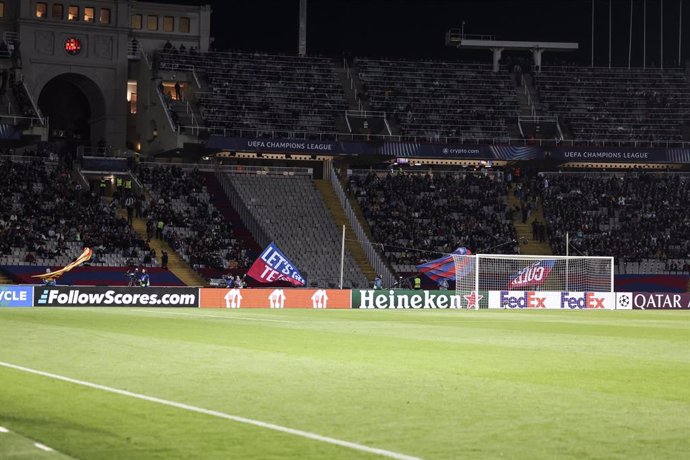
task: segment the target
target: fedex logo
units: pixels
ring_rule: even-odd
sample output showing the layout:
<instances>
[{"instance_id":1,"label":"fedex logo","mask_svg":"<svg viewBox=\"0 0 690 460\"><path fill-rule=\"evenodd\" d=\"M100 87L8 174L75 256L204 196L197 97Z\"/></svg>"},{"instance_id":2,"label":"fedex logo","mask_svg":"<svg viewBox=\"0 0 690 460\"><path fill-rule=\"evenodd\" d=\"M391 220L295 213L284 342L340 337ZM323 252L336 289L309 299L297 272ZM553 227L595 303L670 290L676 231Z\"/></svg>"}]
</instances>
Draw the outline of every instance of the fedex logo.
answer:
<instances>
[{"instance_id":1,"label":"fedex logo","mask_svg":"<svg viewBox=\"0 0 690 460\"><path fill-rule=\"evenodd\" d=\"M510 291L500 291L500 304L501 308L518 308L522 309L527 308L546 308L546 301L547 297L536 291L526 291L519 295L513 296Z\"/></svg>"},{"instance_id":2,"label":"fedex logo","mask_svg":"<svg viewBox=\"0 0 690 460\"><path fill-rule=\"evenodd\" d=\"M606 308L604 304L606 297L600 294L592 292L572 293L566 291L561 292L560 301L560 308L563 309L569 308L570 309L602 309Z\"/></svg>"}]
</instances>

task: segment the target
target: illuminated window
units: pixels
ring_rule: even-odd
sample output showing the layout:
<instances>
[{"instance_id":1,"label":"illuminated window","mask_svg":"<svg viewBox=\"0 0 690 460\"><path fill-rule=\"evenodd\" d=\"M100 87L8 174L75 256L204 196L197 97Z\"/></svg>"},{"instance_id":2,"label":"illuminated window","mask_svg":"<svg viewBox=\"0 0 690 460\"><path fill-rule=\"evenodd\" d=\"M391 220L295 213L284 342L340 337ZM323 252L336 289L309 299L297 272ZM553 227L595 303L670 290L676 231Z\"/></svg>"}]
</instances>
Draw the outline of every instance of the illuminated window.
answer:
<instances>
[{"instance_id":1,"label":"illuminated window","mask_svg":"<svg viewBox=\"0 0 690 460\"><path fill-rule=\"evenodd\" d=\"M52 7L52 18L57 19L63 19L64 12L64 8L63 4L58 3L54 3Z\"/></svg>"},{"instance_id":2,"label":"illuminated window","mask_svg":"<svg viewBox=\"0 0 690 460\"><path fill-rule=\"evenodd\" d=\"M137 82L134 80L129 80L127 86L127 101L129 102L130 110L131 115L137 113L136 101L137 103Z\"/></svg>"},{"instance_id":3,"label":"illuminated window","mask_svg":"<svg viewBox=\"0 0 690 460\"><path fill-rule=\"evenodd\" d=\"M135 14L131 16L131 27L134 29L142 29L142 15L140 14Z\"/></svg>"},{"instance_id":4,"label":"illuminated window","mask_svg":"<svg viewBox=\"0 0 690 460\"><path fill-rule=\"evenodd\" d=\"M110 24L111 20L111 10L108 8L101 8L100 13L99 22L102 24Z\"/></svg>"},{"instance_id":5,"label":"illuminated window","mask_svg":"<svg viewBox=\"0 0 690 460\"><path fill-rule=\"evenodd\" d=\"M95 9L92 7L85 7L84 10L84 19L83 17L84 22L94 22L95 18Z\"/></svg>"},{"instance_id":6,"label":"illuminated window","mask_svg":"<svg viewBox=\"0 0 690 460\"><path fill-rule=\"evenodd\" d=\"M174 17L170 16L164 16L163 23L163 31L166 32L173 32L174 30Z\"/></svg>"},{"instance_id":7,"label":"illuminated window","mask_svg":"<svg viewBox=\"0 0 690 460\"><path fill-rule=\"evenodd\" d=\"M0 18L3 17L4 17L4 6L5 6L3 1L0 1Z\"/></svg>"},{"instance_id":8,"label":"illuminated window","mask_svg":"<svg viewBox=\"0 0 690 460\"><path fill-rule=\"evenodd\" d=\"M79 8L78 6L70 5L68 8L67 16L67 20L70 21L78 21L79 19Z\"/></svg>"},{"instance_id":9,"label":"illuminated window","mask_svg":"<svg viewBox=\"0 0 690 460\"><path fill-rule=\"evenodd\" d=\"M41 2L37 2L36 4L36 8L35 15L37 18L46 18L47 16L47 3Z\"/></svg>"},{"instance_id":10,"label":"illuminated window","mask_svg":"<svg viewBox=\"0 0 690 460\"><path fill-rule=\"evenodd\" d=\"M148 16L147 17L147 30L154 31L158 30L158 16L154 15L150 15Z\"/></svg>"},{"instance_id":11,"label":"illuminated window","mask_svg":"<svg viewBox=\"0 0 690 460\"><path fill-rule=\"evenodd\" d=\"M189 33L190 31L190 18L186 17L180 17L179 20L179 32L184 33Z\"/></svg>"}]
</instances>

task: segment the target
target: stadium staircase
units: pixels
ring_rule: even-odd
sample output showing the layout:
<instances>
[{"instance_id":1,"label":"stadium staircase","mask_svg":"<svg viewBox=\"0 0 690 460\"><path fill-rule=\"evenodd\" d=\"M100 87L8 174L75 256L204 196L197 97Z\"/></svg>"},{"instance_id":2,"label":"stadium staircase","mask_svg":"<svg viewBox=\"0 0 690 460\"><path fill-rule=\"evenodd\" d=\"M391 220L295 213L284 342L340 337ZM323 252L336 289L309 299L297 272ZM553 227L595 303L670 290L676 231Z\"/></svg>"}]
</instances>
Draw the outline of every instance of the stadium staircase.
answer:
<instances>
[{"instance_id":1,"label":"stadium staircase","mask_svg":"<svg viewBox=\"0 0 690 460\"><path fill-rule=\"evenodd\" d=\"M0 285L6 285L15 284L15 282L2 271L0 269Z\"/></svg>"},{"instance_id":2,"label":"stadium staircase","mask_svg":"<svg viewBox=\"0 0 690 460\"><path fill-rule=\"evenodd\" d=\"M350 253L355 262L367 280L373 280L376 276L375 271L369 262L361 246L354 236L354 233L343 210L339 200L329 181L325 180L315 180L314 183L322 198L334 221L340 230L345 224L346 232L345 247Z\"/></svg>"},{"instance_id":3,"label":"stadium staircase","mask_svg":"<svg viewBox=\"0 0 690 460\"><path fill-rule=\"evenodd\" d=\"M514 213L513 224L516 230L520 249L520 254L527 255L553 255L552 250L548 241L541 242L532 238L532 224L535 220L544 223L545 221L541 204L529 216L526 223L522 223L522 217L520 211L520 200L515 196L514 191L515 187L513 183L508 191L508 206L512 209L519 209Z\"/></svg>"},{"instance_id":4,"label":"stadium staircase","mask_svg":"<svg viewBox=\"0 0 690 460\"><path fill-rule=\"evenodd\" d=\"M185 260L180 257L164 240L152 239L147 243L156 251L157 259L160 260L163 251L167 251L169 256L168 265L168 269L173 273L187 286L205 286L209 283L190 267ZM146 240L147 236L146 219L139 217L133 218L132 227L141 238ZM125 219L127 218L125 209L119 209L119 215Z\"/></svg>"},{"instance_id":5,"label":"stadium staircase","mask_svg":"<svg viewBox=\"0 0 690 460\"><path fill-rule=\"evenodd\" d=\"M212 204L217 208L227 222L232 223L233 233L234 237L242 241L242 245L250 251L259 253L262 249L254 239L250 231L246 228L239 215L225 193L215 173L209 172L202 172L207 191L210 195Z\"/></svg>"}]
</instances>

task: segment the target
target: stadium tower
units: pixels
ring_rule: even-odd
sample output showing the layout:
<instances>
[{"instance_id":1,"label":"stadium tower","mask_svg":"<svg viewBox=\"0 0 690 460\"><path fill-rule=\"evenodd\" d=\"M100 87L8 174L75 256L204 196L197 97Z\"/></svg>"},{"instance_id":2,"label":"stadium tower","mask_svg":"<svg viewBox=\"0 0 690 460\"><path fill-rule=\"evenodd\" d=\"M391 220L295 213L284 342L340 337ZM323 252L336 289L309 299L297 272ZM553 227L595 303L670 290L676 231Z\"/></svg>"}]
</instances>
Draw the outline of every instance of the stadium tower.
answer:
<instances>
[{"instance_id":1,"label":"stadium tower","mask_svg":"<svg viewBox=\"0 0 690 460\"><path fill-rule=\"evenodd\" d=\"M150 52L168 42L203 51L208 50L211 6L187 6L116 0L35 1L5 0L0 3L0 65L5 85L18 85L9 97L14 106L7 115L20 115L25 117L23 124L4 117L3 123L15 124L14 135L56 140L60 139L89 147L95 147L100 143L120 150L128 144L133 148L146 139L153 143L158 119L164 112L150 96L151 67ZM18 98L30 101L21 112Z\"/></svg>"}]
</instances>

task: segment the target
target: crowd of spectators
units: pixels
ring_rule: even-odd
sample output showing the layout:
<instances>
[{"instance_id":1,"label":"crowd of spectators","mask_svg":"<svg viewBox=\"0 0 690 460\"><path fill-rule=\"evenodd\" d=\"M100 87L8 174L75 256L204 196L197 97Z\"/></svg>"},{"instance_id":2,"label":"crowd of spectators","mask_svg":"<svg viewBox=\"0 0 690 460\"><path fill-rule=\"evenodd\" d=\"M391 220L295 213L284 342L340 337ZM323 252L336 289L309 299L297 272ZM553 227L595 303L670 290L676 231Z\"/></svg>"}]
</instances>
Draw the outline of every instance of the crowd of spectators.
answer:
<instances>
[{"instance_id":1,"label":"crowd of spectators","mask_svg":"<svg viewBox=\"0 0 690 460\"><path fill-rule=\"evenodd\" d=\"M196 94L199 111L207 127L213 130L262 137L286 137L317 138L322 134L332 134L336 132L336 120L343 115L346 105L343 88L338 79L334 65L329 59L317 57L278 56L259 53L224 53L216 52L202 53L165 50L158 53L156 60L161 70L190 70L194 68L196 72L204 72L210 87L209 92Z\"/></svg>"},{"instance_id":2,"label":"crowd of spectators","mask_svg":"<svg viewBox=\"0 0 690 460\"><path fill-rule=\"evenodd\" d=\"M194 268L211 268L219 270L248 268L250 261L242 240L234 235L232 223L227 222L211 202L210 196L205 187L203 175L197 170L184 170L176 166L142 167L139 172L141 181L149 191L150 199L146 212L147 228L150 238L162 238Z\"/></svg>"},{"instance_id":3,"label":"crowd of spectators","mask_svg":"<svg viewBox=\"0 0 690 460\"><path fill-rule=\"evenodd\" d=\"M62 164L52 166L39 159L24 163L6 159L2 165L3 173L0 177L0 194L3 198L0 202L0 255L9 256L17 253L23 258L22 262L41 263L63 256L71 257L84 246L93 248L96 257L93 263L102 262L108 254L129 258L134 252L143 254L150 249L125 220L119 217L116 208L102 201L98 192L89 190L73 180Z\"/></svg>"},{"instance_id":4,"label":"crowd of spectators","mask_svg":"<svg viewBox=\"0 0 690 460\"><path fill-rule=\"evenodd\" d=\"M554 254L565 254L566 232L570 237L572 255L592 255L613 256L618 260L639 262L644 259L690 259L690 206L690 179L687 175L673 174L658 175L641 173L615 174L553 174L543 175L543 202L549 237Z\"/></svg>"},{"instance_id":5,"label":"crowd of spectators","mask_svg":"<svg viewBox=\"0 0 690 460\"><path fill-rule=\"evenodd\" d=\"M622 69L570 67L544 67L540 73L534 74L534 85L546 113L558 116L563 127L570 130L573 138L580 142L621 145L647 146L657 142L677 142L683 140L683 125L690 126L690 88L681 69Z\"/></svg>"},{"instance_id":6,"label":"crowd of spectators","mask_svg":"<svg viewBox=\"0 0 690 460\"><path fill-rule=\"evenodd\" d=\"M512 223L513 211L508 208L507 201L508 188L501 175L471 172L429 173L372 172L351 175L347 185L348 193L357 200L371 229L374 242L381 244L390 263L400 272L409 271L410 266L435 257L436 253L450 253L458 247L466 247L472 251L489 250L494 253L519 253L515 230Z\"/></svg>"},{"instance_id":7,"label":"crowd of spectators","mask_svg":"<svg viewBox=\"0 0 690 460\"><path fill-rule=\"evenodd\" d=\"M461 142L469 140L510 138L507 126L516 124L519 106L514 84L509 73L493 72L491 65L445 62L388 60L357 58L356 63L365 98L373 110L383 111L397 123L402 135L412 136L429 141Z\"/></svg>"}]
</instances>

